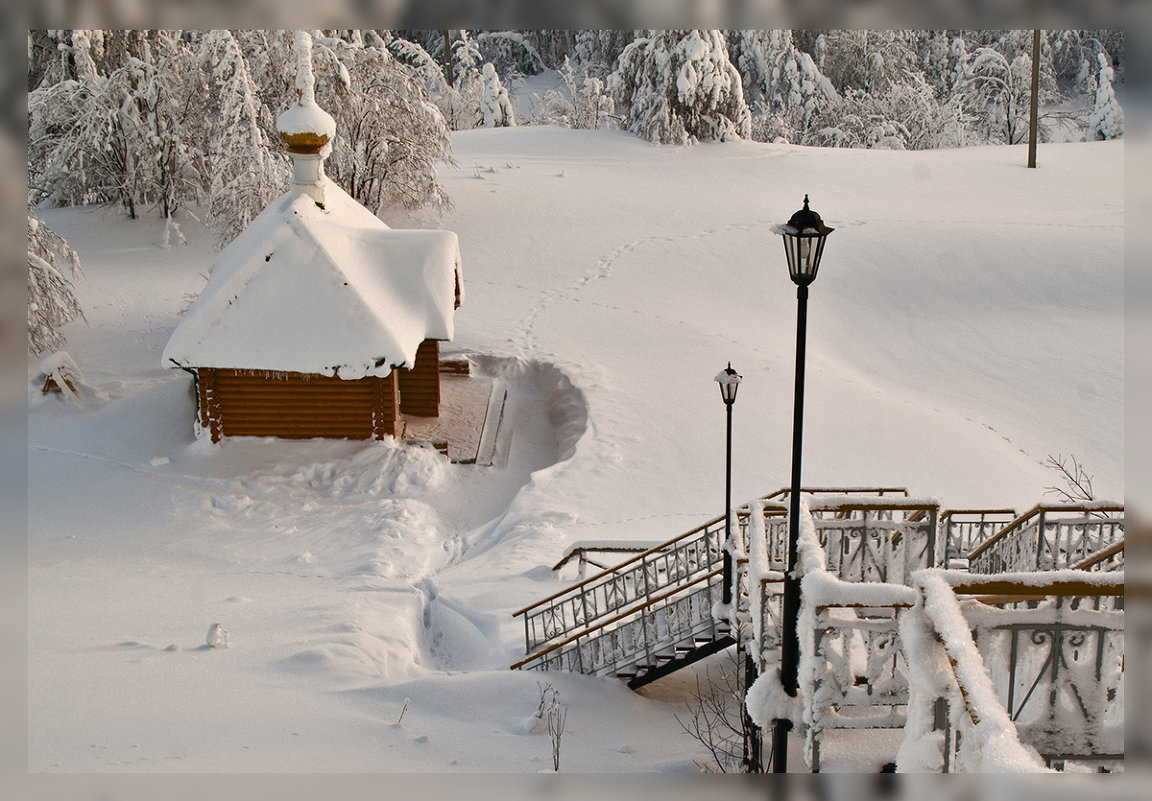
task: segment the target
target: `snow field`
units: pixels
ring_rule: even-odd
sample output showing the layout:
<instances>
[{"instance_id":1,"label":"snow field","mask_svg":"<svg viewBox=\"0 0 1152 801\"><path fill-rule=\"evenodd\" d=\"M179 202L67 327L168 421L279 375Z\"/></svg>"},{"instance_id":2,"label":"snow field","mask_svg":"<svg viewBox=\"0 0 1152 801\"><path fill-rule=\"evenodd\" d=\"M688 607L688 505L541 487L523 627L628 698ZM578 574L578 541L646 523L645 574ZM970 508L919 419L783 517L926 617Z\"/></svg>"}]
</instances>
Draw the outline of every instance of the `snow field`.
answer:
<instances>
[{"instance_id":1,"label":"snow field","mask_svg":"<svg viewBox=\"0 0 1152 801\"><path fill-rule=\"evenodd\" d=\"M29 389L29 768L33 771L550 771L548 737L530 733L542 681L554 684L569 712L562 771L680 771L703 756L674 720L683 698L634 694L614 680L507 671L522 654L522 628L511 612L562 588L549 568L573 541L667 539L722 511L724 410L712 377L729 361L744 377L734 411L734 503L785 485L790 457L795 296L772 225L788 218L808 193L833 232L809 306L804 476L811 485L897 485L952 505L1033 505L1054 478L1042 463L1048 452L1072 453L1095 474L1100 497L1123 497L1122 149L1120 142L1044 146L1038 171L1025 170L1020 147L896 154L747 143L661 149L624 134L524 127L455 134L456 170L442 170L456 210L437 223L459 234L467 292L450 349L510 384L505 427L494 469L444 464L431 452L383 443L234 440L217 447L193 440L190 377L158 365L168 335L205 280L214 238L190 218L180 220L189 245L162 249L157 220L126 221L113 209L56 210L43 216L80 254L86 275L75 287L90 324L68 325L69 353L101 398L79 409ZM204 632L215 621L230 632L229 648L207 649ZM397 227L431 224L413 217L386 220Z\"/></svg>"}]
</instances>

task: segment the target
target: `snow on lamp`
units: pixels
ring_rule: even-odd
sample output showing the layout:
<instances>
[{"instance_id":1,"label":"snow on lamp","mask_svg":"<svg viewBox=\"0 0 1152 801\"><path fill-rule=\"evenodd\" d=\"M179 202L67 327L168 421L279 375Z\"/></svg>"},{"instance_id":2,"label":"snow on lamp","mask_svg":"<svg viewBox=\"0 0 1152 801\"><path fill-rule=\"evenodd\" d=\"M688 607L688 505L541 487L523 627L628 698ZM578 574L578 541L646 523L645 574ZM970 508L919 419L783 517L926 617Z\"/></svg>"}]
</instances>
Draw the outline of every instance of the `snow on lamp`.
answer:
<instances>
[{"instance_id":1,"label":"snow on lamp","mask_svg":"<svg viewBox=\"0 0 1152 801\"><path fill-rule=\"evenodd\" d=\"M727 368L719 373L715 379L719 386L722 398L725 404L730 406L734 403L741 377L731 366L729 361Z\"/></svg>"},{"instance_id":2,"label":"snow on lamp","mask_svg":"<svg viewBox=\"0 0 1152 801\"><path fill-rule=\"evenodd\" d=\"M809 209L809 200L806 193L803 208L794 213L786 224L775 226L772 230L782 236L791 280L799 286L806 286L815 280L827 235L835 229L825 226L820 215Z\"/></svg>"}]
</instances>

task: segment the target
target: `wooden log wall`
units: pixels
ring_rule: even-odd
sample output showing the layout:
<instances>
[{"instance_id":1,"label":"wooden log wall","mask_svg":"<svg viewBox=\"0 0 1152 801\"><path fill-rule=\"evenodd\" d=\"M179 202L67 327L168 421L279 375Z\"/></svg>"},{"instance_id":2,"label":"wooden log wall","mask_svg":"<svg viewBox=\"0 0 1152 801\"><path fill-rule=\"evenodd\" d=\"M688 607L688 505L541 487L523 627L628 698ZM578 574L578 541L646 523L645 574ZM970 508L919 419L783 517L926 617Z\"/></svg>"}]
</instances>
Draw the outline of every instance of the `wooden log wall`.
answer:
<instances>
[{"instance_id":1,"label":"wooden log wall","mask_svg":"<svg viewBox=\"0 0 1152 801\"><path fill-rule=\"evenodd\" d=\"M371 377L347 380L315 374L208 368L201 368L197 373L198 414L200 426L210 432L213 443L226 436L271 436L296 439L318 437L357 439L381 439L386 435L395 435L398 415L395 370L385 378Z\"/></svg>"},{"instance_id":2,"label":"wooden log wall","mask_svg":"<svg viewBox=\"0 0 1152 801\"><path fill-rule=\"evenodd\" d=\"M439 359L439 341L427 339L419 345L414 367L410 369L400 369L393 372L399 373L398 384L400 399L400 411L405 414L427 417L438 417L440 400Z\"/></svg>"}]
</instances>

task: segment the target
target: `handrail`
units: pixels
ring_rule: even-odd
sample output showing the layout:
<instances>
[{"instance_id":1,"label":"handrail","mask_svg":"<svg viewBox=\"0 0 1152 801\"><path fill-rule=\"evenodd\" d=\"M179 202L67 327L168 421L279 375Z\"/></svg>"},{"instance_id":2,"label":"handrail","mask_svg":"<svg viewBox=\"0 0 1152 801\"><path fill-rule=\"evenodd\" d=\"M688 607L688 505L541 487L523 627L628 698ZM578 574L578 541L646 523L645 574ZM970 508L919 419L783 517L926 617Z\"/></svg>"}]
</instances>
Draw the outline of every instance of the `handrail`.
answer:
<instances>
[{"instance_id":1,"label":"handrail","mask_svg":"<svg viewBox=\"0 0 1152 801\"><path fill-rule=\"evenodd\" d=\"M568 594L576 591L609 575L617 573L634 563L649 556L661 553L685 539L702 532L724 521L726 516L722 515L702 524L691 530L643 551L628 559L582 580L513 613L513 617L519 616ZM773 512L785 515L787 508L781 505L777 507L765 507L765 515L769 516ZM736 509L737 515L741 513L750 514L747 503Z\"/></svg>"},{"instance_id":2,"label":"handrail","mask_svg":"<svg viewBox=\"0 0 1152 801\"><path fill-rule=\"evenodd\" d=\"M954 515L961 514L983 515L998 514L1012 514L1014 519L1017 515L1016 509L1011 508L949 508L941 512L941 518L950 518Z\"/></svg>"},{"instance_id":3,"label":"handrail","mask_svg":"<svg viewBox=\"0 0 1152 801\"><path fill-rule=\"evenodd\" d=\"M1116 669L1122 682L1122 655L1102 672L1111 631L1122 638L1123 620L1115 617L1119 610L1086 609L1057 601L1053 609L999 610L993 607L1046 598L1103 598L1124 596L1123 574L1079 574L1073 569L1050 572L980 576L954 571L930 570L917 572L914 580L919 596L916 613L925 623L907 628L908 635L916 634L913 651L919 671L928 671L913 682L909 705L917 707L915 728L907 730L901 751L916 760L925 725L944 733L943 768L947 773L953 756L960 757L955 768L985 770L1011 765L1013 770L1046 770L1034 757L1037 751L1052 759L1065 735L1063 727L1054 728L1051 707L1057 703L1057 686L1081 695L1095 665L1095 692L1116 698ZM1085 740L1085 752L1059 757L1063 759L1111 760L1120 757L1107 743L1116 741L1115 723L1105 724L1103 713L1081 703L1088 731L1095 732ZM986 732L979 739L952 740L953 725L963 734L968 724L982 726ZM929 658L925 650L939 648L947 659ZM1060 651L1066 637L1077 646L1069 654ZM948 713L949 700L958 704L959 717ZM1103 741L1097 739L1106 725L1113 728ZM1088 667L1080 671L1064 660L1076 661ZM1088 633L1095 645L1088 645L1080 632ZM964 753L961 742L978 749ZM1000 656L988 662L989 652ZM1026 655L1025 648L1040 649Z\"/></svg>"},{"instance_id":4,"label":"handrail","mask_svg":"<svg viewBox=\"0 0 1152 801\"><path fill-rule=\"evenodd\" d=\"M1124 595L1125 582L1122 574L1092 574L1101 578L1097 582L1084 579L1059 577L1039 583L1027 583L997 575L985 577L971 574L962 574L957 579L946 573L944 577L955 595L990 595L1015 596L1040 595L1051 596L1104 597L1118 597Z\"/></svg>"},{"instance_id":5,"label":"handrail","mask_svg":"<svg viewBox=\"0 0 1152 801\"><path fill-rule=\"evenodd\" d=\"M907 495L907 488L885 487L801 487L800 493L813 495L824 494L857 495L875 494L881 497L889 493ZM791 488L785 487L765 496L760 500L771 500L778 497L783 497L790 494Z\"/></svg>"},{"instance_id":6,"label":"handrail","mask_svg":"<svg viewBox=\"0 0 1152 801\"><path fill-rule=\"evenodd\" d=\"M552 566L553 571L559 570L574 558L579 558L584 561L602 569L609 569L586 558L585 555L589 553L640 553L654 546L649 543L630 545L624 541L618 544L582 545L571 545L559 562Z\"/></svg>"},{"instance_id":7,"label":"handrail","mask_svg":"<svg viewBox=\"0 0 1152 801\"><path fill-rule=\"evenodd\" d=\"M1122 538L1109 546L1090 556L1073 566L1073 569L1086 570L1094 565L1107 560L1119 552L1124 552L1124 539Z\"/></svg>"},{"instance_id":8,"label":"handrail","mask_svg":"<svg viewBox=\"0 0 1152 801\"><path fill-rule=\"evenodd\" d=\"M513 665L509 669L515 670L556 650L624 619L631 617L657 603L683 592L684 590L701 582L722 575L723 570L719 569L699 577L687 583L679 585L670 591L661 595L652 597L643 604L632 608L610 619L584 629L562 641L551 644L546 648L526 657Z\"/></svg>"},{"instance_id":9,"label":"handrail","mask_svg":"<svg viewBox=\"0 0 1152 801\"><path fill-rule=\"evenodd\" d=\"M651 548L631 558L598 573L519 610L513 613L514 618L576 590L609 574L617 572L635 561L664 550L683 539L689 537L723 521L726 515L720 515L684 533ZM801 494L829 494L852 495L876 494L882 497L887 493L907 495L906 488L880 487L810 487L801 489ZM790 488L782 488L757 499L761 501L768 501L790 494ZM779 507L764 506L766 516L773 511L787 514L787 506L780 503ZM733 510L739 513L750 513L750 503L745 503ZM881 508L890 508L883 504Z\"/></svg>"},{"instance_id":10,"label":"handrail","mask_svg":"<svg viewBox=\"0 0 1152 801\"><path fill-rule=\"evenodd\" d=\"M513 613L513 617L519 616L581 588L606 576L616 573L636 561L641 560L650 555L662 552L675 543L706 530L710 527L724 521L725 516L721 515L685 533L642 552L622 562L555 593Z\"/></svg>"},{"instance_id":11,"label":"handrail","mask_svg":"<svg viewBox=\"0 0 1152 801\"><path fill-rule=\"evenodd\" d=\"M1021 528L1032 518L1042 513L1055 512L1081 512L1087 514L1095 512L1108 513L1125 511L1124 505L1108 503L1085 503L1083 504L1038 504L1009 523L1002 529L968 554L968 558L971 560L1014 531Z\"/></svg>"}]
</instances>

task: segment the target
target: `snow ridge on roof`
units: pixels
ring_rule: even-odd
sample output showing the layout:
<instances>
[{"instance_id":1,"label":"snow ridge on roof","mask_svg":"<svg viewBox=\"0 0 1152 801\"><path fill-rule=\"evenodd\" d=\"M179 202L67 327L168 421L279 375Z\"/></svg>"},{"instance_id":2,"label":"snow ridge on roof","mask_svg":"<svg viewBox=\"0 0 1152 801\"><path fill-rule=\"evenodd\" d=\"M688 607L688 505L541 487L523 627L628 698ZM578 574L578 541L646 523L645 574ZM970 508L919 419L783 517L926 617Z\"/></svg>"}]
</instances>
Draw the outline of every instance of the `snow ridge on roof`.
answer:
<instances>
[{"instance_id":1,"label":"snow ridge on roof","mask_svg":"<svg viewBox=\"0 0 1152 801\"><path fill-rule=\"evenodd\" d=\"M460 258L457 235L445 230L393 230L326 178L323 208L306 195L286 194L268 206L216 259L210 281L171 335L162 357L164 366L235 368L337 375L345 379L387 375L392 367L413 366L418 345L425 339L451 340Z\"/></svg>"}]
</instances>

